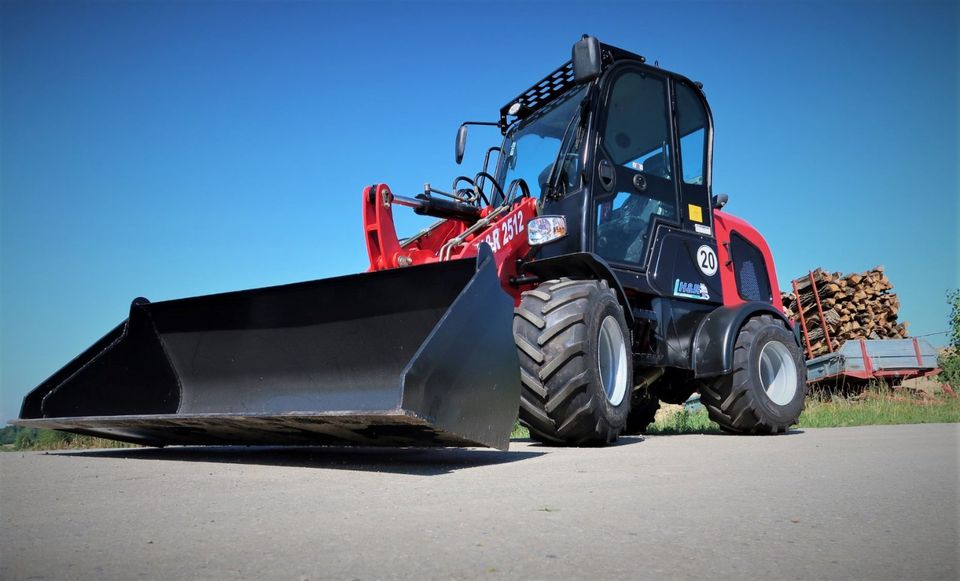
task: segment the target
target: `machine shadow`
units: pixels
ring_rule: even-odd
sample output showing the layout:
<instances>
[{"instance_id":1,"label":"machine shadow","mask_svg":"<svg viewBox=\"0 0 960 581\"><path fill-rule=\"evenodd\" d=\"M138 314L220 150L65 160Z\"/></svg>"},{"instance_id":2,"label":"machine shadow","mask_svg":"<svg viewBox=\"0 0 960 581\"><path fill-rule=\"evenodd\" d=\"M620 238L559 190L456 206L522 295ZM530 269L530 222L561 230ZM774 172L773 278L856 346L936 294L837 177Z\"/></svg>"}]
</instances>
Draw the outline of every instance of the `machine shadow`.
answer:
<instances>
[{"instance_id":1,"label":"machine shadow","mask_svg":"<svg viewBox=\"0 0 960 581\"><path fill-rule=\"evenodd\" d=\"M635 435L629 436L620 436L615 443L606 445L586 446L580 446L587 448L614 448L632 445L641 443L645 440L645 436ZM531 438L517 438L510 440L513 442L526 443L531 449L559 450L572 447L573 446L560 446L541 443Z\"/></svg>"},{"instance_id":2,"label":"machine shadow","mask_svg":"<svg viewBox=\"0 0 960 581\"><path fill-rule=\"evenodd\" d=\"M448 474L460 470L514 462L538 457L546 453L533 451L508 451L450 448L380 448L336 447L218 446L187 446L162 448L137 448L74 452L59 452L54 455L73 457L186 462L196 462L377 472L429 476Z\"/></svg>"},{"instance_id":3,"label":"machine shadow","mask_svg":"<svg viewBox=\"0 0 960 581\"><path fill-rule=\"evenodd\" d=\"M758 435L738 434L723 431L718 428L709 428L705 429L684 431L673 431L673 430L647 434L643 437L651 437L655 438L696 435L718 436L736 438L765 437L776 437L800 435L805 433L804 429L796 428L792 428L780 434L762 434Z\"/></svg>"}]
</instances>

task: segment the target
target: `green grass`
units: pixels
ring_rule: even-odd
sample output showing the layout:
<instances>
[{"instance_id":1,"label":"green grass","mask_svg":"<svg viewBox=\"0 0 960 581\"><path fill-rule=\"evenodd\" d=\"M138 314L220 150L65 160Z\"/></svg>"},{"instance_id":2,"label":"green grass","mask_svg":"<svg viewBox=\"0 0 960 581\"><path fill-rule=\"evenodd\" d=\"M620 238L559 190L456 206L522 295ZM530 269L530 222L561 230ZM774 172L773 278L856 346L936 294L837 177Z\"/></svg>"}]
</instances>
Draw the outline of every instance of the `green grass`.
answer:
<instances>
[{"instance_id":1,"label":"green grass","mask_svg":"<svg viewBox=\"0 0 960 581\"><path fill-rule=\"evenodd\" d=\"M808 398L805 411L801 414L797 428L846 427L868 425L914 424L927 423L960 423L960 398L948 396L928 397L895 394L883 389L873 388L855 398ZM722 433L719 426L710 420L705 409L694 412L683 410L662 417L648 427L646 433L652 435L700 434ZM526 428L518 424L514 427L512 438L528 438L529 434Z\"/></svg>"},{"instance_id":2,"label":"green grass","mask_svg":"<svg viewBox=\"0 0 960 581\"><path fill-rule=\"evenodd\" d=\"M880 390L870 390L856 398L845 399L836 397L828 399L809 398L796 428L848 427L867 425L916 424L925 423L960 423L960 399L947 396L935 398L927 398L894 394ZM660 435L681 434L701 434L720 433L719 426L710 420L706 411L702 409L696 412L682 410L657 421L649 427L647 433Z\"/></svg>"},{"instance_id":3,"label":"green grass","mask_svg":"<svg viewBox=\"0 0 960 581\"><path fill-rule=\"evenodd\" d=\"M524 439L529 438L529 430L518 422L516 422L513 428L511 435L511 439Z\"/></svg>"},{"instance_id":4,"label":"green grass","mask_svg":"<svg viewBox=\"0 0 960 581\"><path fill-rule=\"evenodd\" d=\"M721 431L718 425L710 420L706 410L702 408L694 413L683 409L659 419L649 426L645 433L653 435L699 434L707 434L720 433Z\"/></svg>"},{"instance_id":5,"label":"green grass","mask_svg":"<svg viewBox=\"0 0 960 581\"><path fill-rule=\"evenodd\" d=\"M102 438L80 435L54 430L15 427L11 426L3 428L0 434L0 439L3 443L3 449L8 451L15 450L56 450L135 447L137 445Z\"/></svg>"},{"instance_id":6,"label":"green grass","mask_svg":"<svg viewBox=\"0 0 960 581\"><path fill-rule=\"evenodd\" d=\"M857 399L844 399L836 398L826 401L808 400L806 409L800 417L799 428L836 427L871 425L936 423L960 423L960 398L944 397L934 399L882 394L867 392Z\"/></svg>"}]
</instances>

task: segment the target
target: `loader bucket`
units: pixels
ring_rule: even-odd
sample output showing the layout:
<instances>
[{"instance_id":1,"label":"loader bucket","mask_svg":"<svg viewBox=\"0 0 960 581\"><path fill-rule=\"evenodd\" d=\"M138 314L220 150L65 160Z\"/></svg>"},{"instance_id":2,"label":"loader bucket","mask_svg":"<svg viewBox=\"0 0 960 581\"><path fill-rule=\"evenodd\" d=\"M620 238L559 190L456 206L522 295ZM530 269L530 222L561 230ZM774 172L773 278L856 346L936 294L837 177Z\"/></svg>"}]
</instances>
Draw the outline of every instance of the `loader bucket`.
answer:
<instances>
[{"instance_id":1,"label":"loader bucket","mask_svg":"<svg viewBox=\"0 0 960 581\"><path fill-rule=\"evenodd\" d=\"M493 257L485 248L478 258L156 303L137 298L132 304L129 318L25 397L18 425L67 431L150 445L195 444L298 444L437 446L487 446L506 450L519 405L519 364L511 332L512 300L501 290Z\"/></svg>"}]
</instances>

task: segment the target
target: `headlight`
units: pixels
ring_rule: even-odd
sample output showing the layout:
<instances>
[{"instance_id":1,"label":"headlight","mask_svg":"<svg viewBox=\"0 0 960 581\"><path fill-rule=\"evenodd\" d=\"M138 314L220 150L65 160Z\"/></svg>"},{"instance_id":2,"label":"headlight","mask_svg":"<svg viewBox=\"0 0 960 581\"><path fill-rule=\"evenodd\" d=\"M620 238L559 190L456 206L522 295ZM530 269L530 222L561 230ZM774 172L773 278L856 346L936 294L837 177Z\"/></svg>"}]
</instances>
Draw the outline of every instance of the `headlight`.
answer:
<instances>
[{"instance_id":1,"label":"headlight","mask_svg":"<svg viewBox=\"0 0 960 581\"><path fill-rule=\"evenodd\" d=\"M565 236L567 232L565 218L562 216L543 216L532 219L527 225L528 239L529 245L534 246L545 244L561 238Z\"/></svg>"}]
</instances>

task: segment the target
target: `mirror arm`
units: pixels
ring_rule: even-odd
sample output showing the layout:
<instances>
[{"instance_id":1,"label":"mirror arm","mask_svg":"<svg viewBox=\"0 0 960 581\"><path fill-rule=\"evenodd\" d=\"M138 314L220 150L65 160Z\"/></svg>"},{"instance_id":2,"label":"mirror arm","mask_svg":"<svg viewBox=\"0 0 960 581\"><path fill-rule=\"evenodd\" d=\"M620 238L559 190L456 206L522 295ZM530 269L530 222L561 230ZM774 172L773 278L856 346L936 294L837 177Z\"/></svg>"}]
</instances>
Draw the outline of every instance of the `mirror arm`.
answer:
<instances>
[{"instance_id":1,"label":"mirror arm","mask_svg":"<svg viewBox=\"0 0 960 581\"><path fill-rule=\"evenodd\" d=\"M467 135L466 130L467 126L471 125L490 126L499 126L499 122L488 122L466 121L459 126L457 133L455 145L455 160L458 165L461 163L465 151L466 139Z\"/></svg>"}]
</instances>

